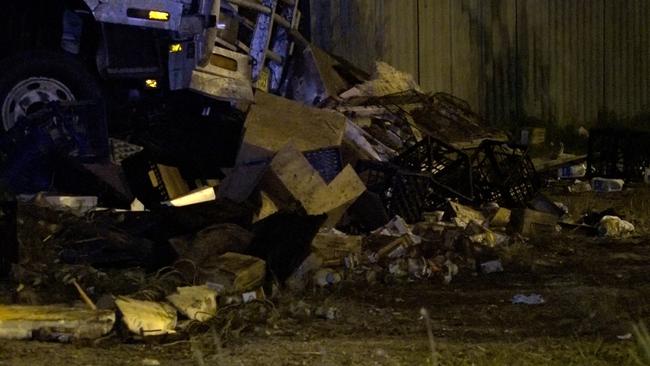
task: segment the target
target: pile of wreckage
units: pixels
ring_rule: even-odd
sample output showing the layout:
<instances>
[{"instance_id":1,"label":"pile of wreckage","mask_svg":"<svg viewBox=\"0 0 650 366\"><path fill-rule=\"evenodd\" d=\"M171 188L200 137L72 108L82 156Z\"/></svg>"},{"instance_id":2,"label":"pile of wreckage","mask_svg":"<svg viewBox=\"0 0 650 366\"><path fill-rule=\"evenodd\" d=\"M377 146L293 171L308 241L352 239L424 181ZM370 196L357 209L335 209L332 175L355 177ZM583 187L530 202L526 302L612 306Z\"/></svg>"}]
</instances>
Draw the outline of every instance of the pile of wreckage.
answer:
<instances>
[{"instance_id":1,"label":"pile of wreckage","mask_svg":"<svg viewBox=\"0 0 650 366\"><path fill-rule=\"evenodd\" d=\"M597 226L561 221L567 210L538 193L543 184L524 146L509 142L507 134L491 128L461 100L445 93L424 94L411 77L381 62L372 78L313 46L296 56L280 96L257 90L254 103L231 113L244 119L241 143L236 145L231 165L221 164L215 176L183 175L188 166L199 172L214 170L220 156L205 160L211 144L195 132L191 138L171 136L176 145L161 143L138 146L131 141L111 140L111 165L77 164L84 187L97 190L91 197L45 193L19 198L17 226L21 255L11 266L16 302L29 305L0 305L0 337L66 340L101 337L117 327L136 338L182 333L193 323L210 322L225 306L274 299L279 291L299 292L312 287L328 288L344 281L378 282L425 281L448 283L459 273L487 273L504 271L494 249L536 234L558 232L560 225ZM176 152L188 149L182 162L166 159L165 145ZM46 303L68 303L81 297L87 308L39 305ZM634 230L618 225L619 230Z\"/></svg>"}]
</instances>

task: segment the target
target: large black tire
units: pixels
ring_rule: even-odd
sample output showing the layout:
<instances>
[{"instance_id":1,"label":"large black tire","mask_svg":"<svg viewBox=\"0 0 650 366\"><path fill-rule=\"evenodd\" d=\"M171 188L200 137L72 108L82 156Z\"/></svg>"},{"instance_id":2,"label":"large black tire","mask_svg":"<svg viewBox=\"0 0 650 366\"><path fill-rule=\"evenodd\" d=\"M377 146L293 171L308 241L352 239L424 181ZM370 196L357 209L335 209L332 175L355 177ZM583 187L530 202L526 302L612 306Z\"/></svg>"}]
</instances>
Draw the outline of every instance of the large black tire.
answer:
<instances>
[{"instance_id":1,"label":"large black tire","mask_svg":"<svg viewBox=\"0 0 650 366\"><path fill-rule=\"evenodd\" d=\"M85 101L95 103L96 107L93 113L94 117L88 122L90 145L103 144L101 140L106 137L107 125L106 108L101 88L96 79L87 69L85 65L75 58L69 55L46 51L32 51L16 55L0 62L0 135L7 130L3 113L6 104L11 109L12 102L8 97L12 93L11 100L16 95L11 91L25 81L34 78L45 78L56 81L66 87L72 94L73 100L78 102ZM98 156L108 152L102 147L98 146ZM12 120L9 124L14 125Z\"/></svg>"}]
</instances>

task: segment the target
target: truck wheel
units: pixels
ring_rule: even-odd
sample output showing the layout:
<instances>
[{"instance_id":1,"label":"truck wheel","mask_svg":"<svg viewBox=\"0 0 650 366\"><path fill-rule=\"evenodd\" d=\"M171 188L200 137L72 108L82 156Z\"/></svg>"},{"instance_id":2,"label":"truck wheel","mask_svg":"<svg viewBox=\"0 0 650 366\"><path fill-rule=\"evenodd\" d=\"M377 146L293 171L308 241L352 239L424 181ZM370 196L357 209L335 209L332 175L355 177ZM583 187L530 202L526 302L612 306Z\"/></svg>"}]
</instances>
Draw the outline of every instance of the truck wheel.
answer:
<instances>
[{"instance_id":1,"label":"truck wheel","mask_svg":"<svg viewBox=\"0 0 650 366\"><path fill-rule=\"evenodd\" d=\"M96 121L98 128L105 130L106 114L101 92L98 84L82 63L70 56L59 54L53 52L35 51L12 57L0 62L0 133L10 130L21 118L37 111L50 102L94 101L100 104L101 121Z\"/></svg>"}]
</instances>

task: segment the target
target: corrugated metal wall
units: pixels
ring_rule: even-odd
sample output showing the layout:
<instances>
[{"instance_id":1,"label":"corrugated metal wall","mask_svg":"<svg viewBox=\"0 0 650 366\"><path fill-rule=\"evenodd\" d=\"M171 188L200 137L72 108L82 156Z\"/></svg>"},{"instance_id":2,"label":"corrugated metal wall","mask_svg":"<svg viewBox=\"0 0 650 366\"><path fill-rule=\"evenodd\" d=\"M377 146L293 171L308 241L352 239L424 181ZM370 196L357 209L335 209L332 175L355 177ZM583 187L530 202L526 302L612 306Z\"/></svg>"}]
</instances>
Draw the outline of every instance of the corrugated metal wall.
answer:
<instances>
[{"instance_id":1,"label":"corrugated metal wall","mask_svg":"<svg viewBox=\"0 0 650 366\"><path fill-rule=\"evenodd\" d=\"M650 0L321 0L312 0L312 36L315 43L370 70L375 59L381 59L415 75L426 90L450 92L467 100L477 110L495 124L525 124L535 120L566 125L592 125L603 110L621 117L631 117L650 110Z\"/></svg>"},{"instance_id":2,"label":"corrugated metal wall","mask_svg":"<svg viewBox=\"0 0 650 366\"><path fill-rule=\"evenodd\" d=\"M418 35L417 20L418 15L417 8L418 0L311 0L312 40L321 47L336 54L343 56L364 69L370 70L375 60L381 59L417 76Z\"/></svg>"}]
</instances>

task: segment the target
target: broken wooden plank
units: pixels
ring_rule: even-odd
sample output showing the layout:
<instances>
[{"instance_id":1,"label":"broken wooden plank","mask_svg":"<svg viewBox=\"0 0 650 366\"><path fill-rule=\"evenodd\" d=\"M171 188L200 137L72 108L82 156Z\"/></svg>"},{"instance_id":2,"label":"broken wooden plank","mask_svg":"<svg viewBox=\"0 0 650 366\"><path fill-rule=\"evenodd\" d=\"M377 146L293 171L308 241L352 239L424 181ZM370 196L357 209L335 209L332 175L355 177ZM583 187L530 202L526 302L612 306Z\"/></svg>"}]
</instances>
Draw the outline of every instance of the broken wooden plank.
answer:
<instances>
[{"instance_id":1,"label":"broken wooden plank","mask_svg":"<svg viewBox=\"0 0 650 366\"><path fill-rule=\"evenodd\" d=\"M115 312L108 310L101 310L95 311L84 308L65 307L53 305L45 306L0 305L0 338L9 339L30 339L39 334L58 334L57 338L82 339L91 339L98 338L110 332L114 325L116 318Z\"/></svg>"}]
</instances>

